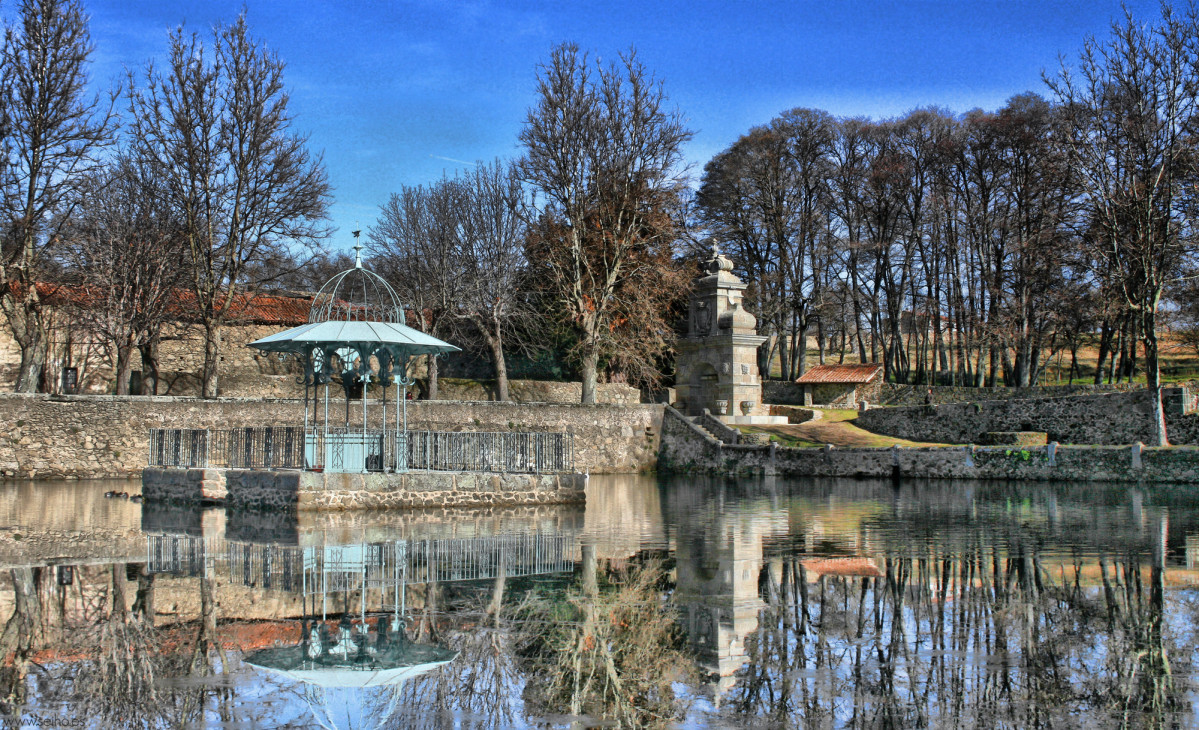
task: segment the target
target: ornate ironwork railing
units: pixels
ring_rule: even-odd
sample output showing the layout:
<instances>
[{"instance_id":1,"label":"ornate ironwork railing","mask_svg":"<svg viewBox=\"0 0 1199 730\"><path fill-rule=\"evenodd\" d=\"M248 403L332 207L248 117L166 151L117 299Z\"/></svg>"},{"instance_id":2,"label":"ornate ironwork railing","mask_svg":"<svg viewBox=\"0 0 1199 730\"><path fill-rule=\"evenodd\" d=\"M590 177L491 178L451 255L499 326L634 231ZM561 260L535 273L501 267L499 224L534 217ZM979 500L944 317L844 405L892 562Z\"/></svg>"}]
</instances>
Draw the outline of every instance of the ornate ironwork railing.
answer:
<instances>
[{"instance_id":1,"label":"ornate ironwork railing","mask_svg":"<svg viewBox=\"0 0 1199 730\"><path fill-rule=\"evenodd\" d=\"M528 473L557 473L573 471L574 463L573 434L564 433L488 432L451 432L411 431L407 434L407 465L409 470L438 470Z\"/></svg>"},{"instance_id":2,"label":"ornate ironwork railing","mask_svg":"<svg viewBox=\"0 0 1199 730\"><path fill-rule=\"evenodd\" d=\"M346 428L309 430L306 435L302 427L277 426L218 430L188 429L151 429L148 466L161 467L261 469L304 469L337 472L366 472L423 470L513 473L564 473L574 471L574 434L534 432L441 432L429 431L387 432Z\"/></svg>"},{"instance_id":3,"label":"ornate ironwork railing","mask_svg":"<svg viewBox=\"0 0 1199 730\"><path fill-rule=\"evenodd\" d=\"M274 426L219 430L183 429L151 429L149 466L201 468L216 467L249 469L268 468L302 468L304 464L304 430L300 427Z\"/></svg>"},{"instance_id":4,"label":"ornate ironwork railing","mask_svg":"<svg viewBox=\"0 0 1199 730\"><path fill-rule=\"evenodd\" d=\"M574 571L578 535L553 531L549 533L518 533L479 537L410 539L371 543L305 546L245 542L193 535L147 534L147 571L193 576L225 573L234 584L304 593L349 591L418 583L493 579L502 574L509 578Z\"/></svg>"}]
</instances>

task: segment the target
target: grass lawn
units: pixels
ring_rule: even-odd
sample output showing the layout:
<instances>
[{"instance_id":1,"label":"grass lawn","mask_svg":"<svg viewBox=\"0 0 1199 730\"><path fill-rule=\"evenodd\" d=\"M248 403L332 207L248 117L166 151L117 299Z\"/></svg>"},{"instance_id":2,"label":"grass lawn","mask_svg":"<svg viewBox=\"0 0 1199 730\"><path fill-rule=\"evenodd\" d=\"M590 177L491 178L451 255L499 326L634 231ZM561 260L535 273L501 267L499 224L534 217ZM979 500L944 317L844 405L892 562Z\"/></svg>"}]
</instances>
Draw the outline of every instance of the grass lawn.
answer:
<instances>
[{"instance_id":1,"label":"grass lawn","mask_svg":"<svg viewBox=\"0 0 1199 730\"><path fill-rule=\"evenodd\" d=\"M936 444L915 442L872 433L856 426L854 422L859 414L853 409L821 409L822 418L801 424L750 426L738 426L743 433L767 433L771 440L788 447L821 447L828 443L837 447L886 448L894 445L905 446L943 446L949 444Z\"/></svg>"}]
</instances>

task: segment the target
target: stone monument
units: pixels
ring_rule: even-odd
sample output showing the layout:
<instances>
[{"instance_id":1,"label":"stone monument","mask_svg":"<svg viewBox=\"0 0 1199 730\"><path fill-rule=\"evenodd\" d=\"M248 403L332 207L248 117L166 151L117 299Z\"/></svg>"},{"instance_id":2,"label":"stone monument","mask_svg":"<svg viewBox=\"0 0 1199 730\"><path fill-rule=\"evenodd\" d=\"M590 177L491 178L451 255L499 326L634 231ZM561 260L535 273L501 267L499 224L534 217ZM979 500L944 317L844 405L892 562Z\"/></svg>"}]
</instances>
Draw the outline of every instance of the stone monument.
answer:
<instances>
[{"instance_id":1,"label":"stone monument","mask_svg":"<svg viewBox=\"0 0 1199 730\"><path fill-rule=\"evenodd\" d=\"M757 334L755 317L742 306L742 295L747 286L732 272L733 262L721 253L717 244L713 241L711 258L703 263L703 275L697 280L689 303L687 335L677 342L676 381L676 406L689 416L701 415L705 409L727 423L786 423L786 417L771 417L762 403L761 381L757 364L757 347L767 339Z\"/></svg>"}]
</instances>

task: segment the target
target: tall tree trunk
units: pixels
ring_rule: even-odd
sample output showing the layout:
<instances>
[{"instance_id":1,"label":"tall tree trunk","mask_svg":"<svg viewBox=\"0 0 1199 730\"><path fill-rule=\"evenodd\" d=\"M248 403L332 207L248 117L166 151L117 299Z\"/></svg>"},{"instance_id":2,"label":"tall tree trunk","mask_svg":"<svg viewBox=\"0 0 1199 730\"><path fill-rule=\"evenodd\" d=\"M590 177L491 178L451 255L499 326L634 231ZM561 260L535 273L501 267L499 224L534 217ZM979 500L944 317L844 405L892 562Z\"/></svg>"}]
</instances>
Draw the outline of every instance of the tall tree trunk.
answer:
<instances>
[{"instance_id":1,"label":"tall tree trunk","mask_svg":"<svg viewBox=\"0 0 1199 730\"><path fill-rule=\"evenodd\" d=\"M806 373L808 348L807 344L809 325L806 317L798 331L798 341L794 349L793 358L793 375L792 380L798 379Z\"/></svg>"},{"instance_id":2,"label":"tall tree trunk","mask_svg":"<svg viewBox=\"0 0 1199 730\"><path fill-rule=\"evenodd\" d=\"M8 320L13 337L20 350L20 362L14 391L18 393L37 393L47 353L47 337L35 285L25 285L26 292L19 299L11 293L4 293L3 308Z\"/></svg>"},{"instance_id":3,"label":"tall tree trunk","mask_svg":"<svg viewBox=\"0 0 1199 730\"><path fill-rule=\"evenodd\" d=\"M581 404L595 404L597 396L597 380L598 352L595 344L587 344L582 356L581 367Z\"/></svg>"},{"instance_id":4,"label":"tall tree trunk","mask_svg":"<svg viewBox=\"0 0 1199 730\"><path fill-rule=\"evenodd\" d=\"M127 567L125 563L119 562L110 564L111 578L111 595L112 603L110 617L114 620L123 620L128 610L127 597Z\"/></svg>"},{"instance_id":5,"label":"tall tree trunk","mask_svg":"<svg viewBox=\"0 0 1199 730\"><path fill-rule=\"evenodd\" d=\"M14 391L18 393L37 393L46 355L42 334L39 329L35 326L29 336L19 343L20 349L20 363L17 382Z\"/></svg>"},{"instance_id":6,"label":"tall tree trunk","mask_svg":"<svg viewBox=\"0 0 1199 730\"><path fill-rule=\"evenodd\" d=\"M142 393L146 395L157 395L160 378L158 351L159 342L156 336L140 346L140 350L142 361Z\"/></svg>"},{"instance_id":7,"label":"tall tree trunk","mask_svg":"<svg viewBox=\"0 0 1199 730\"><path fill-rule=\"evenodd\" d=\"M219 390L218 386L222 328L219 322L206 321L204 325L205 331L205 352L201 382L201 398L217 398Z\"/></svg>"},{"instance_id":8,"label":"tall tree trunk","mask_svg":"<svg viewBox=\"0 0 1199 730\"><path fill-rule=\"evenodd\" d=\"M134 613L143 616L149 624L153 625L155 614L154 598L155 594L155 574L148 572L147 566L143 564L139 571L137 580L138 584L136 595L132 609Z\"/></svg>"},{"instance_id":9,"label":"tall tree trunk","mask_svg":"<svg viewBox=\"0 0 1199 730\"><path fill-rule=\"evenodd\" d=\"M493 335L488 336L487 341L491 351L497 387L497 400L502 401L510 400L508 377L505 354L504 355L502 336L497 327Z\"/></svg>"},{"instance_id":10,"label":"tall tree trunk","mask_svg":"<svg viewBox=\"0 0 1199 730\"><path fill-rule=\"evenodd\" d=\"M426 396L426 400L437 400L439 395L438 380L438 368L437 355L433 354L427 356L427 382L428 384Z\"/></svg>"},{"instance_id":11,"label":"tall tree trunk","mask_svg":"<svg viewBox=\"0 0 1199 730\"><path fill-rule=\"evenodd\" d=\"M1142 308L1142 318L1141 334L1145 352L1145 369L1147 377L1147 386L1153 396L1153 442L1149 445L1158 446L1169 446L1164 414L1160 376L1160 363L1158 341L1156 331L1156 305Z\"/></svg>"},{"instance_id":12,"label":"tall tree trunk","mask_svg":"<svg viewBox=\"0 0 1199 730\"><path fill-rule=\"evenodd\" d=\"M1109 354L1110 350L1112 334L1112 327L1109 321L1105 318L1101 323L1100 328L1100 339L1094 379L1094 384L1101 384L1103 380L1104 364Z\"/></svg>"},{"instance_id":13,"label":"tall tree trunk","mask_svg":"<svg viewBox=\"0 0 1199 730\"><path fill-rule=\"evenodd\" d=\"M116 365L116 373L115 394L120 396L129 395L130 376L132 369L132 347L125 342L118 346Z\"/></svg>"}]
</instances>

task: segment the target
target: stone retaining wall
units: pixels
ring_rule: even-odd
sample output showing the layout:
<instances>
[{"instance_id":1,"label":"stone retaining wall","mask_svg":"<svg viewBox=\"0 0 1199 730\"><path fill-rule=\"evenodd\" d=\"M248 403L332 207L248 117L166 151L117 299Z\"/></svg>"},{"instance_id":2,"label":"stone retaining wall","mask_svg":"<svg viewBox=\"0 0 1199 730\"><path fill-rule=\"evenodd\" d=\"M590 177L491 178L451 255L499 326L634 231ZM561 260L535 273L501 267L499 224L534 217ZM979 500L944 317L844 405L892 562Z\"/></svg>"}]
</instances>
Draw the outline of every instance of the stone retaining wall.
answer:
<instances>
[{"instance_id":1,"label":"stone retaining wall","mask_svg":"<svg viewBox=\"0 0 1199 730\"><path fill-rule=\"evenodd\" d=\"M191 503L222 501L235 508L318 510L379 509L402 507L459 507L505 505L562 504L584 502L585 474L542 475L459 472L412 472L404 474L355 474L302 472L297 470L248 470L148 468L143 471L142 494L149 501Z\"/></svg>"},{"instance_id":2,"label":"stone retaining wall","mask_svg":"<svg viewBox=\"0 0 1199 730\"><path fill-rule=\"evenodd\" d=\"M681 473L692 472L748 475L767 474L786 476L951 478L974 479L1007 479L1049 481L1102 481L1144 483L1199 483L1199 448L1143 448L1139 445L1115 447L1062 446L1055 443L1037 448L972 447L871 448L789 448L770 445L728 445L696 433L689 423L668 409L663 424L659 471Z\"/></svg>"},{"instance_id":3,"label":"stone retaining wall","mask_svg":"<svg viewBox=\"0 0 1199 730\"><path fill-rule=\"evenodd\" d=\"M580 403L582 383L576 382L526 380L509 380L509 398L516 403L556 403L571 404ZM492 401L498 398L494 380L466 380L453 378L441 378L438 382L438 395L441 400L468 401ZM601 383L596 386L596 399L598 403L630 405L641 403L641 390L624 384L614 383Z\"/></svg>"},{"instance_id":4,"label":"stone retaining wall","mask_svg":"<svg viewBox=\"0 0 1199 730\"><path fill-rule=\"evenodd\" d=\"M1044 431L1050 441L1069 443L1113 445L1152 441L1154 432L1154 402L1150 391L1142 389L1123 393L967 403L872 409L859 415L855 424L873 432L915 441L966 444L976 442L982 433L1004 431ZM1166 422L1169 433L1171 423L1184 424L1194 416L1171 415ZM1172 443L1183 443L1187 441L1171 436Z\"/></svg>"},{"instance_id":5,"label":"stone retaining wall","mask_svg":"<svg viewBox=\"0 0 1199 730\"><path fill-rule=\"evenodd\" d=\"M1027 387L978 387L956 386L932 386L932 403L938 404L1070 396L1125 392L1142 389L1144 385L1123 383L1111 384L1099 384L1077 383L1072 385L1054 385ZM882 383L879 404L893 406L908 406L923 405L930 386L908 384Z\"/></svg>"},{"instance_id":6,"label":"stone retaining wall","mask_svg":"<svg viewBox=\"0 0 1199 730\"><path fill-rule=\"evenodd\" d=\"M208 400L167 397L67 396L5 394L0 395L0 422L6 426L0 436L0 474L6 477L41 478L90 478L138 475L147 462L150 428L199 428L222 429L251 426L303 424L303 402L292 400L227 399ZM408 404L409 425L413 430L570 432L575 435L575 469L591 473L625 473L649 470L655 466L663 406L650 404L629 405L521 404L488 402L413 401ZM361 423L360 404L351 404L350 423ZM344 403L334 401L329 408L333 418L344 413ZM388 405L389 423L394 415L394 403ZM370 404L371 415L380 413L376 403Z\"/></svg>"},{"instance_id":7,"label":"stone retaining wall","mask_svg":"<svg viewBox=\"0 0 1199 730\"><path fill-rule=\"evenodd\" d=\"M819 409L798 407L796 406L771 404L769 407L769 415L787 417L789 424L799 424L822 418L822 414Z\"/></svg>"}]
</instances>

